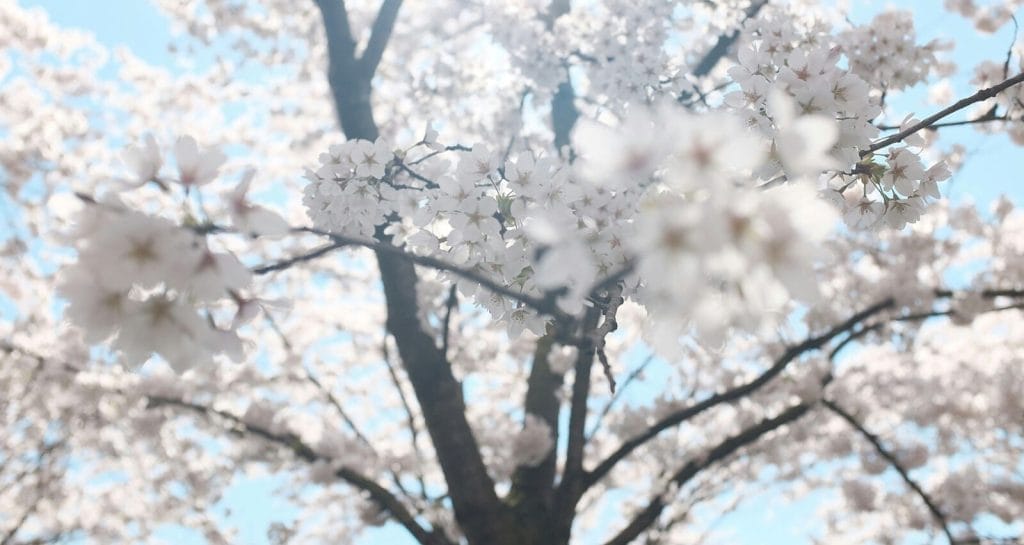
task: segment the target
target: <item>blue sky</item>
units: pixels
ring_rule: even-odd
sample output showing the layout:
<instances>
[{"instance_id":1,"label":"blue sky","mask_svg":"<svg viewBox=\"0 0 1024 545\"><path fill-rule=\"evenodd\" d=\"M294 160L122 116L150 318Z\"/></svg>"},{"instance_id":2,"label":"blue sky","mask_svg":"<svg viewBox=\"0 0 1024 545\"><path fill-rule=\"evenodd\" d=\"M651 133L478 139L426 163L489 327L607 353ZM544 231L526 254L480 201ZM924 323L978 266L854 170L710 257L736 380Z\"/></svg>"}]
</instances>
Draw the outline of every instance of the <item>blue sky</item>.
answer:
<instances>
[{"instance_id":1,"label":"blue sky","mask_svg":"<svg viewBox=\"0 0 1024 545\"><path fill-rule=\"evenodd\" d=\"M22 5L44 7L56 24L90 30L104 46L127 46L139 57L151 63L172 68L173 64L166 47L172 36L168 21L146 1L136 0L18 0ZM1024 201L1024 182L1018 173L1024 171L1024 151L1001 135L983 135L968 127L948 129L947 142L959 142L967 146L970 156L963 170L942 189L955 202L971 200L984 205L1006 192L1018 203ZM866 21L886 5L915 11L919 38L955 38L957 46L950 58L967 69L983 59L1002 60L1013 38L1012 27L1007 27L993 36L981 36L960 18L941 9L941 0L912 0L896 4L867 0L849 0L852 19L856 22ZM737 545L799 545L813 511L813 499L794 506L780 506L776 493L769 492L752 500L720 523L718 528L728 528ZM227 491L220 508L231 511L229 518L240 528L239 545L263 545L267 542L263 533L268 521L293 516L286 503L272 500L272 490L282 482L272 477L246 479ZM396 544L413 543L402 530L390 526L368 532L359 544ZM892 99L899 108L924 114L937 108L919 101L920 93ZM203 543L199 535L184 529L167 529L164 535L171 542L186 545ZM962 74L953 80L958 97L970 94L969 75Z\"/></svg>"}]
</instances>

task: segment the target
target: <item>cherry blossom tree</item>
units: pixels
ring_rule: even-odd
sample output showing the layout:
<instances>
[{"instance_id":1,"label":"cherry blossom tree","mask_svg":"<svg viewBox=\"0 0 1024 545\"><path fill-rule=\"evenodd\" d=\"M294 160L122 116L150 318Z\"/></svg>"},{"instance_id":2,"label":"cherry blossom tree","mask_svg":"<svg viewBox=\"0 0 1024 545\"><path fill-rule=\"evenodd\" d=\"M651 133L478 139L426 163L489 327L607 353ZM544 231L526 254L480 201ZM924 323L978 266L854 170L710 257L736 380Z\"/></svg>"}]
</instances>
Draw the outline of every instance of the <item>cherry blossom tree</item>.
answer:
<instances>
[{"instance_id":1,"label":"cherry blossom tree","mask_svg":"<svg viewBox=\"0 0 1024 545\"><path fill-rule=\"evenodd\" d=\"M299 514L263 522L271 544L349 543L374 526L398 525L411 543L430 545L696 544L728 542L716 521L766 489L781 499L819 499L808 540L825 543L1019 543L1024 533L1024 214L1006 197L985 210L946 201L943 190L965 161L957 130L1001 133L1024 145L1024 55L1016 43L975 67L957 67L947 56L952 43L918 40L912 13L890 9L856 25L842 8L808 1L472 0L154 1L178 30L169 48L179 65L165 68L50 22L43 12L0 0L0 173L4 227L0 228L0 415L0 545L160 542L162 527L188 527L210 544L239 542L221 499L233 482L268 473L281 477L280 497ZM1016 24L1017 1L946 0L943 7L987 34ZM897 101L922 90L936 103L908 113ZM970 94L952 95L955 77L974 87Z\"/></svg>"}]
</instances>

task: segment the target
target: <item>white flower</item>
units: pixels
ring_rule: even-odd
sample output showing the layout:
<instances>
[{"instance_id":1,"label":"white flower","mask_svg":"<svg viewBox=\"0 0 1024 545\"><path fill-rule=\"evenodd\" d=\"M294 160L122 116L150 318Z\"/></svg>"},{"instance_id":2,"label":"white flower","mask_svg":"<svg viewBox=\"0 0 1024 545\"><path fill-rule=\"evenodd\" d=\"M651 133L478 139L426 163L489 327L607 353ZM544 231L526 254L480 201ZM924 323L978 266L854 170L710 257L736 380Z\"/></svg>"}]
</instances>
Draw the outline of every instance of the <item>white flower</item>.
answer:
<instances>
[{"instance_id":1,"label":"white flower","mask_svg":"<svg viewBox=\"0 0 1024 545\"><path fill-rule=\"evenodd\" d=\"M756 235L759 248L750 250L749 259L756 263L760 263L770 268L776 278L784 285L790 294L805 301L815 300L818 295L818 284L813 267L820 254L820 244L831 231L837 218L834 209L826 203L810 188L801 184L789 184L782 187L762 192L763 197L757 208L758 225L766 226L765 230Z\"/></svg>"},{"instance_id":2,"label":"white flower","mask_svg":"<svg viewBox=\"0 0 1024 545\"><path fill-rule=\"evenodd\" d=\"M147 135L142 146L133 146L126 149L122 154L123 160L132 171L136 179L130 185L140 186L158 178L159 171L164 163L156 140L152 135Z\"/></svg>"},{"instance_id":3,"label":"white flower","mask_svg":"<svg viewBox=\"0 0 1024 545\"><path fill-rule=\"evenodd\" d=\"M752 170L760 164L764 156L763 140L742 125L737 117L721 113L712 113L700 116L679 116L671 119L671 123L678 123L666 183L682 189L707 186L709 179L720 178L723 174L732 172L743 173Z\"/></svg>"},{"instance_id":4,"label":"white flower","mask_svg":"<svg viewBox=\"0 0 1024 545\"><path fill-rule=\"evenodd\" d=\"M135 213L105 215L104 221L89 240L88 246L81 256L81 261L96 272L96 276L111 286L127 288L134 284L151 287L167 280L168 272L195 263L198 256L191 236L167 220Z\"/></svg>"},{"instance_id":5,"label":"white flower","mask_svg":"<svg viewBox=\"0 0 1024 545\"><path fill-rule=\"evenodd\" d=\"M703 215L699 207L687 203L673 193L663 192L649 197L637 218L635 235L627 242L638 258L638 272L646 283L654 304L665 304L684 303L699 295L699 287L703 281L703 256L713 248L721 244L726 230L724 218L716 214Z\"/></svg>"},{"instance_id":6,"label":"white flower","mask_svg":"<svg viewBox=\"0 0 1024 545\"><path fill-rule=\"evenodd\" d=\"M474 182L487 177L494 173L499 165L500 157L491 151L488 146L481 144L474 145L468 156L463 156L458 165L457 170L457 176L464 179Z\"/></svg>"},{"instance_id":7,"label":"white flower","mask_svg":"<svg viewBox=\"0 0 1024 545\"><path fill-rule=\"evenodd\" d=\"M916 191L919 183L925 174L924 169L919 157L907 149L901 147L890 151L887 158L888 167L880 180L881 187L886 190L894 189L904 196L912 196Z\"/></svg>"},{"instance_id":8,"label":"white flower","mask_svg":"<svg viewBox=\"0 0 1024 545\"><path fill-rule=\"evenodd\" d=\"M775 89L769 94L768 108L777 129L775 137L775 152L785 171L792 178L809 175L815 176L824 170L837 167L839 163L828 154L838 137L838 128L836 122L825 117L813 115L797 116L794 101L780 90Z\"/></svg>"},{"instance_id":9,"label":"white flower","mask_svg":"<svg viewBox=\"0 0 1024 545\"><path fill-rule=\"evenodd\" d=\"M248 169L243 175L242 180L235 189L226 195L233 227L240 232L258 236L278 237L287 234L289 227L286 221L278 214L264 207L250 203L247 199L247 193L255 173L254 169Z\"/></svg>"},{"instance_id":10,"label":"white flower","mask_svg":"<svg viewBox=\"0 0 1024 545\"><path fill-rule=\"evenodd\" d=\"M219 169L225 162L227 158L218 148L208 148L201 152L196 141L193 137L185 135L179 138L175 145L175 153L179 176L179 182L187 188L204 185L215 179L218 174Z\"/></svg>"},{"instance_id":11,"label":"white flower","mask_svg":"<svg viewBox=\"0 0 1024 545\"><path fill-rule=\"evenodd\" d=\"M444 149L444 147L438 143L438 139L439 135L438 131L433 128L429 121L426 126L423 139L423 143L430 149L434 151L439 151Z\"/></svg>"},{"instance_id":12,"label":"white flower","mask_svg":"<svg viewBox=\"0 0 1024 545\"><path fill-rule=\"evenodd\" d=\"M450 219L451 226L458 234L460 240L481 240L487 237L499 237L500 225L495 217L498 211L497 203L493 198L481 197L483 198L469 200L463 203L460 213L453 214Z\"/></svg>"},{"instance_id":13,"label":"white flower","mask_svg":"<svg viewBox=\"0 0 1024 545\"><path fill-rule=\"evenodd\" d=\"M669 144L675 140L666 130L666 126L651 109L638 108L629 113L620 126L612 127L592 121L581 120L574 132L574 146L580 156L579 165L580 172L584 178L598 185L630 186L645 181L661 165L669 150Z\"/></svg>"},{"instance_id":14,"label":"white flower","mask_svg":"<svg viewBox=\"0 0 1024 545\"><path fill-rule=\"evenodd\" d=\"M121 351L130 365L142 365L154 352L163 357L175 371L182 372L198 363L203 358L204 353L199 342L202 331L207 326L195 312L193 308L176 299L165 294L156 294L141 302L130 317L123 322L120 333L113 343L114 347Z\"/></svg>"},{"instance_id":15,"label":"white flower","mask_svg":"<svg viewBox=\"0 0 1024 545\"><path fill-rule=\"evenodd\" d=\"M64 269L60 274L58 287L60 294L68 300L69 305L65 310L65 316L74 324L82 329L87 342L101 342L112 336L126 319L135 312L137 303L128 298L128 289L124 288L119 289L111 287L82 266L75 266Z\"/></svg>"},{"instance_id":16,"label":"white flower","mask_svg":"<svg viewBox=\"0 0 1024 545\"><path fill-rule=\"evenodd\" d=\"M223 253L216 253L206 250L201 253L194 267L185 271L184 277L177 279L171 279L173 285L187 291L195 298L201 301L214 301L223 297L230 291L237 291L248 286L251 281L251 273L235 256Z\"/></svg>"},{"instance_id":17,"label":"white flower","mask_svg":"<svg viewBox=\"0 0 1024 545\"><path fill-rule=\"evenodd\" d=\"M848 206L843 215L843 219L847 226L856 229L866 229L876 224L885 210L883 203L879 201L874 201L867 199L862 199L852 206Z\"/></svg>"},{"instance_id":18,"label":"white flower","mask_svg":"<svg viewBox=\"0 0 1024 545\"><path fill-rule=\"evenodd\" d=\"M534 279L538 287L545 289L567 288L567 292L558 298L558 304L565 312L574 313L582 310L587 291L597 279L597 270L590 250L583 241L576 238L570 238L562 243L546 250L534 265Z\"/></svg>"},{"instance_id":19,"label":"white flower","mask_svg":"<svg viewBox=\"0 0 1024 545\"><path fill-rule=\"evenodd\" d=\"M923 200L918 197L911 197L906 199L892 199L887 202L883 219L888 226L894 229L901 229L909 223L914 223L919 220L924 207Z\"/></svg>"},{"instance_id":20,"label":"white flower","mask_svg":"<svg viewBox=\"0 0 1024 545\"><path fill-rule=\"evenodd\" d=\"M350 153L350 157L355 166L355 177L381 179L385 176L386 166L393 158L393 152L390 148L388 142L381 138L374 142L370 142L366 140L357 140L353 142L353 147Z\"/></svg>"},{"instance_id":21,"label":"white flower","mask_svg":"<svg viewBox=\"0 0 1024 545\"><path fill-rule=\"evenodd\" d=\"M926 170L920 183L917 189L916 195L923 198L928 198L939 199L941 195L938 188L938 182L949 179L952 175L951 171L945 162L939 162Z\"/></svg>"}]
</instances>

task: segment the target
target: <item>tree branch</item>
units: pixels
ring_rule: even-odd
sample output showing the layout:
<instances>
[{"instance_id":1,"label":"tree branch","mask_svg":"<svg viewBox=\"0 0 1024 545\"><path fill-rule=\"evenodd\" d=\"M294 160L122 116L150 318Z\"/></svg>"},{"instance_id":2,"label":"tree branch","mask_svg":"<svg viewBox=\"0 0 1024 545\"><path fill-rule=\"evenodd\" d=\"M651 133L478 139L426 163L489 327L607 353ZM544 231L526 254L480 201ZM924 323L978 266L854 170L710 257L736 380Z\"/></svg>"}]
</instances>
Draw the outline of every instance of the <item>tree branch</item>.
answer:
<instances>
[{"instance_id":1,"label":"tree branch","mask_svg":"<svg viewBox=\"0 0 1024 545\"><path fill-rule=\"evenodd\" d=\"M414 390L449 488L457 521L472 543L502 543L509 539L506 513L494 489L494 484L487 471L467 419L461 384L454 377L450 366L433 339L422 327L417 303L415 274L412 263L392 254L381 252L378 256L387 304L387 328L396 340L400 356Z\"/></svg>"},{"instance_id":2,"label":"tree branch","mask_svg":"<svg viewBox=\"0 0 1024 545\"><path fill-rule=\"evenodd\" d=\"M308 381L316 387L332 407L349 429L356 437L369 451L375 458L382 459L380 454L370 440L360 429L331 390L325 387L321 381L312 373L310 369L303 367ZM407 497L412 497L401 481L400 475L394 469L389 467L388 470L397 489Z\"/></svg>"},{"instance_id":3,"label":"tree branch","mask_svg":"<svg viewBox=\"0 0 1024 545\"><path fill-rule=\"evenodd\" d=\"M760 375L749 382L726 391L715 394L697 403L673 412L663 418L640 435L625 442L591 471L587 473L584 483L584 490L595 484L609 473L615 465L635 450L661 433L721 404L737 400L756 391L782 372L791 362L806 352L820 348L842 333L850 330L864 320L893 306L895 302L890 298L879 302L858 313L822 334L809 338L803 342L788 349L767 369Z\"/></svg>"},{"instance_id":4,"label":"tree branch","mask_svg":"<svg viewBox=\"0 0 1024 545\"><path fill-rule=\"evenodd\" d=\"M360 71L368 79L373 77L379 64L391 35L403 0L384 0L384 1L373 24L369 41L358 62Z\"/></svg>"},{"instance_id":5,"label":"tree branch","mask_svg":"<svg viewBox=\"0 0 1024 545\"><path fill-rule=\"evenodd\" d=\"M583 481L585 474L583 467L584 449L586 442L585 430L593 362L597 347L593 335L596 330L602 313L597 307L590 307L586 312L582 326L581 342L577 345L577 357L574 368L575 374L572 392L567 439L566 454L561 482L556 493L555 504L555 530L557 543L568 543L577 503L585 488Z\"/></svg>"},{"instance_id":6,"label":"tree branch","mask_svg":"<svg viewBox=\"0 0 1024 545\"><path fill-rule=\"evenodd\" d=\"M313 228L301 228L297 230L327 237L342 246L361 246L375 251L378 255L385 254L422 266L451 273L456 276L475 283L498 295L505 296L534 310L543 315L551 316L558 322L573 323L573 318L559 309L554 296L549 295L543 298L535 297L507 287L491 279L476 271L457 266L431 256L413 254L391 244L375 240L335 234Z\"/></svg>"},{"instance_id":7,"label":"tree branch","mask_svg":"<svg viewBox=\"0 0 1024 545\"><path fill-rule=\"evenodd\" d=\"M458 301L457 284L452 284L449 289L448 297L446 301L446 307L442 325L442 353L447 358L449 349L451 320L453 313L458 308Z\"/></svg>"},{"instance_id":8,"label":"tree branch","mask_svg":"<svg viewBox=\"0 0 1024 545\"><path fill-rule=\"evenodd\" d=\"M557 446L552 448L545 459L541 463L534 466L519 466L512 479L512 485L506 501L516 509L522 519L541 522L533 530L539 534L548 525L553 504L553 487L557 468L558 450ZM539 338L536 344L524 404L524 414L537 416L548 425L552 432L554 445L558 445L559 431L559 419L561 404L558 393L563 384L563 375L554 372L550 367L549 356L554 344L554 337L549 333Z\"/></svg>"},{"instance_id":9,"label":"tree branch","mask_svg":"<svg viewBox=\"0 0 1024 545\"><path fill-rule=\"evenodd\" d=\"M0 545L14 545L14 539L28 520L37 509L40 503L45 497L43 490L48 483L44 470L44 463L49 463L50 455L65 444L62 439L48 445L44 445L36 455L35 465L17 476L11 486L18 484L22 479L30 474L35 474L35 497L30 504L25 505L24 510L12 526L8 529L0 543Z\"/></svg>"},{"instance_id":10,"label":"tree branch","mask_svg":"<svg viewBox=\"0 0 1024 545\"><path fill-rule=\"evenodd\" d=\"M681 487L704 469L726 458L745 446L759 439L766 434L805 415L810 409L811 405L801 404L790 407L775 417L764 419L759 423L723 441L709 451L705 456L690 461L673 475L671 482ZM638 537L655 523L667 504L661 494L653 498L644 509L637 514L627 526L606 543L606 545L627 545Z\"/></svg>"},{"instance_id":11,"label":"tree branch","mask_svg":"<svg viewBox=\"0 0 1024 545\"><path fill-rule=\"evenodd\" d=\"M977 91L975 94L960 100L948 107L897 133L876 142L861 153L862 157L893 144L900 142L909 136L923 129L930 127L940 120L971 105L988 99L1007 89L1024 81L1024 72L991 87Z\"/></svg>"},{"instance_id":12,"label":"tree branch","mask_svg":"<svg viewBox=\"0 0 1024 545\"><path fill-rule=\"evenodd\" d=\"M351 139L363 139L373 141L379 137L379 131L373 117L371 102L371 77L366 77L359 69L355 55L355 45L344 0L314 0L321 13L326 35L328 58L328 78L339 121L347 137Z\"/></svg>"},{"instance_id":13,"label":"tree branch","mask_svg":"<svg viewBox=\"0 0 1024 545\"><path fill-rule=\"evenodd\" d=\"M608 402L598 414L587 436L588 442L599 431L604 419L622 396L627 389L629 385L639 378L648 365L654 361L654 354L650 354L634 369L628 374L620 387L616 389L611 398Z\"/></svg>"},{"instance_id":14,"label":"tree branch","mask_svg":"<svg viewBox=\"0 0 1024 545\"><path fill-rule=\"evenodd\" d=\"M279 434L257 426L246 423L242 418L228 412L175 398L150 395L147 399L149 409L164 406L182 408L209 417L215 416L232 423L235 433L247 433L291 450L300 459L310 463L322 460L328 461L299 438L290 434ZM389 491L367 477L349 468L343 467L336 471L335 475L352 486L367 493L382 509L392 516L416 538L419 543L426 545L453 545L438 532L429 531L420 525L402 502Z\"/></svg>"},{"instance_id":15,"label":"tree branch","mask_svg":"<svg viewBox=\"0 0 1024 545\"><path fill-rule=\"evenodd\" d=\"M252 273L256 275L261 275L278 271L285 270L297 264L311 261L327 254L337 249L344 248L350 244L342 242L333 242L299 255L277 261L266 265L258 266L252 269Z\"/></svg>"},{"instance_id":16,"label":"tree branch","mask_svg":"<svg viewBox=\"0 0 1024 545\"><path fill-rule=\"evenodd\" d=\"M579 112L575 104L575 91L567 70L566 80L560 83L551 101L551 116L554 135L554 144L560 156L564 148L568 148L568 158L570 162L576 156L571 148L571 133L579 117Z\"/></svg>"},{"instance_id":17,"label":"tree branch","mask_svg":"<svg viewBox=\"0 0 1024 545\"><path fill-rule=\"evenodd\" d=\"M389 352L387 348L387 341L385 337L383 348L383 358L388 370L389 375L396 390L407 418L407 424L409 428L411 436L412 447L418 463L422 464L424 459L421 451L419 447L419 427L416 423L415 414L404 392L401 381L394 365L391 364ZM421 497L427 498L427 489L425 480L421 471L417 471L417 476L421 490Z\"/></svg>"},{"instance_id":18,"label":"tree branch","mask_svg":"<svg viewBox=\"0 0 1024 545\"><path fill-rule=\"evenodd\" d=\"M1006 122L1019 121L1003 115L994 115L994 108L991 113L978 118L956 121L935 123L921 130L937 130L941 128L980 124L994 122ZM899 130L901 126L895 125L880 125L876 127L882 131Z\"/></svg>"},{"instance_id":19,"label":"tree branch","mask_svg":"<svg viewBox=\"0 0 1024 545\"><path fill-rule=\"evenodd\" d=\"M568 160L572 161L575 157L575 153L571 148L571 133L579 117L579 112L575 104L575 91L568 68L566 67L565 80L559 84L550 102L552 128L554 135L554 145L560 157L564 148L568 148ZM556 20L571 11L571 2L567 0L551 0L547 11L541 17L548 31L552 31Z\"/></svg>"},{"instance_id":20,"label":"tree branch","mask_svg":"<svg viewBox=\"0 0 1024 545\"><path fill-rule=\"evenodd\" d=\"M918 321L933 317L949 316L956 313L953 309L942 311L934 311L915 313L898 316L876 321L870 324L866 324L849 335L841 341L830 351L829 359L833 360L839 352L852 342L874 331L879 330L888 323L895 322L907 322ZM981 292L984 297L992 299L996 297L1019 297L1024 296L1024 291L1016 290L1002 289L998 290L985 290ZM1006 311L1024 308L1024 303L1015 303L1009 305L994 307L984 311L983 313ZM947 298L952 296L953 292L946 290L936 290L936 298Z\"/></svg>"},{"instance_id":21,"label":"tree branch","mask_svg":"<svg viewBox=\"0 0 1024 545\"><path fill-rule=\"evenodd\" d=\"M880 438L869 431L851 414L832 401L825 399L821 402L832 412L840 417L869 441L879 455L884 459L894 468L906 485L920 497L948 539L950 545L954 545L956 541L949 527L948 519L924 490L912 479L907 471L893 453L888 450L882 443Z\"/></svg>"},{"instance_id":22,"label":"tree branch","mask_svg":"<svg viewBox=\"0 0 1024 545\"><path fill-rule=\"evenodd\" d=\"M691 74L695 78L704 77L711 73L721 60L727 56L730 49L740 36L740 28L736 28L732 32L720 35L714 45L701 59ZM752 3L746 8L742 23L757 16L761 9L767 4L769 0L760 0ZM676 99L680 103L685 103L692 98L693 93L685 91Z\"/></svg>"}]
</instances>

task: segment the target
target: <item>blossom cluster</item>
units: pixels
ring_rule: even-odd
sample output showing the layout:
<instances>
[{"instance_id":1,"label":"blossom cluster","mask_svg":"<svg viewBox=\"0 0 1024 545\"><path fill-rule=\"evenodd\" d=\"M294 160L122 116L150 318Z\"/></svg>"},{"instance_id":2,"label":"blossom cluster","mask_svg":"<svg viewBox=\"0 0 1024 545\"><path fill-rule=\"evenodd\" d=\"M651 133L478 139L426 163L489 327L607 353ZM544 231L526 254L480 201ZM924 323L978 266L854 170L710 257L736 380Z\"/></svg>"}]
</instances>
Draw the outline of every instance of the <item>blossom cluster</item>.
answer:
<instances>
[{"instance_id":1,"label":"blossom cluster","mask_svg":"<svg viewBox=\"0 0 1024 545\"><path fill-rule=\"evenodd\" d=\"M412 149L384 155L386 142L350 141L321 156L321 165L311 173L305 201L315 226L337 234L368 236L395 211L402 219L384 230L410 251L439 258L534 298L554 294L563 312L578 313L601 280L616 273L626 276L624 295L644 302L654 321L666 324L666 333L691 320L712 335L734 326L752 330L768 324L791 297L812 298L814 249L831 228L833 213L809 184L796 178L813 174L833 163L825 153L836 133L823 117L797 115L787 97L772 101L779 125L774 155L757 134L728 112L694 115L667 103L652 109L636 108L615 128L591 122L578 129L576 147L581 155L574 166L524 150L505 158L481 144L459 154L454 167L439 149L411 162ZM508 298L496 297L478 287L459 284L465 293L516 329L523 326L542 333L544 318ZM795 178L789 187L763 191L749 183L752 173L780 160Z\"/></svg>"},{"instance_id":2,"label":"blossom cluster","mask_svg":"<svg viewBox=\"0 0 1024 545\"><path fill-rule=\"evenodd\" d=\"M84 196L73 238L78 253L77 260L60 271L59 291L69 304L65 316L84 331L86 340L93 343L108 340L128 364L141 365L155 352L180 373L215 354L223 353L240 360L243 346L234 330L257 312L258 303L241 295L251 285L252 273L233 253L217 250L189 212L183 224L133 209L116 194L99 200ZM169 182L182 187L186 196L215 180L226 157L217 149L201 149L193 138L186 136L175 142L176 177L162 176L163 158L155 139L149 136L141 145L127 149L123 157L132 175L120 184L133 189L152 182L169 191ZM287 227L284 220L268 209L249 203L245 196L253 174L249 171L235 190L225 194L228 212L237 231L257 235L281 234ZM214 317L233 305L237 311L229 325L218 324Z\"/></svg>"},{"instance_id":3,"label":"blossom cluster","mask_svg":"<svg viewBox=\"0 0 1024 545\"><path fill-rule=\"evenodd\" d=\"M386 178L395 153L383 139L373 143L361 140L354 140L330 147L329 152L320 155L320 167L314 171L308 170L305 176L312 182L305 187L303 203L310 208L315 227L333 232L369 236L374 236L376 226L385 223L389 215L396 211L398 193Z\"/></svg>"},{"instance_id":4,"label":"blossom cluster","mask_svg":"<svg viewBox=\"0 0 1024 545\"><path fill-rule=\"evenodd\" d=\"M250 272L232 254L210 251L201 237L165 219L120 208L113 204L87 206L79 234L78 261L63 270L59 291L70 302L65 315L85 331L87 341L98 342L113 337L112 346L122 352L127 363L143 364L155 351L179 372L195 365L207 354L225 352L239 358L242 346L236 334L215 326L198 312L200 308L216 303L233 291L244 289L250 281Z\"/></svg>"},{"instance_id":5,"label":"blossom cluster","mask_svg":"<svg viewBox=\"0 0 1024 545\"><path fill-rule=\"evenodd\" d=\"M916 134L875 153L868 150L880 131L871 122L881 114L879 83L870 75L886 70L865 60L876 56L904 59L908 55L921 59L918 72L887 76L886 82L897 81L899 86L915 84L939 67L935 55L938 45L914 46L911 20L900 12L888 12L877 17L872 24L843 35L837 47L801 41L777 20L763 19L750 32L751 38L738 52L738 65L730 69L729 74L740 88L724 97L726 105L743 114L749 125L758 127L772 139L776 154L786 146L803 147L816 145L814 139L794 140L778 134L792 113L781 116L768 99L773 94L782 94L792 98L799 113L831 118L838 135L830 149L822 150L835 160L828 167L828 183L823 185L825 196L841 208L846 224L857 229L884 225L899 228L918 220L929 198L939 198L937 183L952 176L942 161L926 168L920 155L925 141ZM760 173L762 177L791 176L792 167L782 160L781 153L775 172L769 169ZM839 67L844 53L849 60L849 69ZM907 128L917 121L908 117L900 128Z\"/></svg>"},{"instance_id":6,"label":"blossom cluster","mask_svg":"<svg viewBox=\"0 0 1024 545\"><path fill-rule=\"evenodd\" d=\"M849 59L850 71L867 81L875 88L882 88L888 91L899 91L925 81L931 73L948 74L952 66L939 60L937 53L952 48L952 43L935 40L923 45L917 45L912 13L898 9L877 14L870 24L856 27L840 34L838 38L840 46Z\"/></svg>"},{"instance_id":7,"label":"blossom cluster","mask_svg":"<svg viewBox=\"0 0 1024 545\"><path fill-rule=\"evenodd\" d=\"M835 131L822 116L797 116L789 99L777 94L771 100L779 125L774 146L769 146L756 131L744 126L741 119L722 111L698 116L670 106L630 115L618 129L584 125L579 135L583 175L628 184L640 180L646 188L624 241L629 255L637 261L638 282L637 299L645 305L655 325L670 346L682 309L689 309L692 319L710 340L731 326L754 331L773 322L773 313L780 311L791 298L807 301L814 299L813 264L818 245L831 230L835 216L830 206L820 200L805 176L814 175L834 161L824 153L835 139ZM784 187L765 190L752 183L756 172L774 168L780 161L794 178ZM658 135L666 145L648 146L642 134ZM631 146L638 141L644 152Z\"/></svg>"},{"instance_id":8,"label":"blossom cluster","mask_svg":"<svg viewBox=\"0 0 1024 545\"><path fill-rule=\"evenodd\" d=\"M505 159L482 144L462 153L454 166L436 149L418 160L408 162L405 157L411 150L393 152L371 159L380 169L371 172L360 149L393 150L383 139L373 143L356 140L333 147L331 153L321 155L319 168L306 174L313 181L307 186L304 200L315 227L337 234L368 237L396 211L402 219L387 226L385 233L414 253L443 257L449 263L476 272L503 285L533 295L564 286L570 290L559 301L567 311L580 309L588 287L599 275L625 262L620 242L606 219L599 224L587 218L629 217L630 200L624 192L618 200L606 189L582 183L558 160L524 151ZM528 326L541 333L544 320L503 298L494 298L468 282L459 287L496 315L508 319L519 328ZM537 252L552 244L581 258L571 268L549 258L558 252ZM573 242L563 241L559 231L565 228L578 232ZM436 147L436 143L423 143L413 147Z\"/></svg>"},{"instance_id":9,"label":"blossom cluster","mask_svg":"<svg viewBox=\"0 0 1024 545\"><path fill-rule=\"evenodd\" d=\"M981 6L974 0L945 0L943 5L946 9L972 21L976 29L981 33L990 34L995 32L1013 20L1015 11L1024 3L1019 0L1005 0L1001 2Z\"/></svg>"},{"instance_id":10,"label":"blossom cluster","mask_svg":"<svg viewBox=\"0 0 1024 545\"><path fill-rule=\"evenodd\" d=\"M543 17L534 17L538 7L529 3L499 0L488 6L493 12L490 33L508 55L511 66L530 82L532 90L544 100L553 95L558 85L570 79L563 59L574 58L582 61L572 78L607 107L618 109L624 101L644 102L652 96L676 89L681 83L673 79L665 80L664 73L679 71L678 62L663 45L681 14L673 3L662 0L615 0L593 4L585 10L577 10L569 16L554 17L550 12Z\"/></svg>"}]
</instances>

